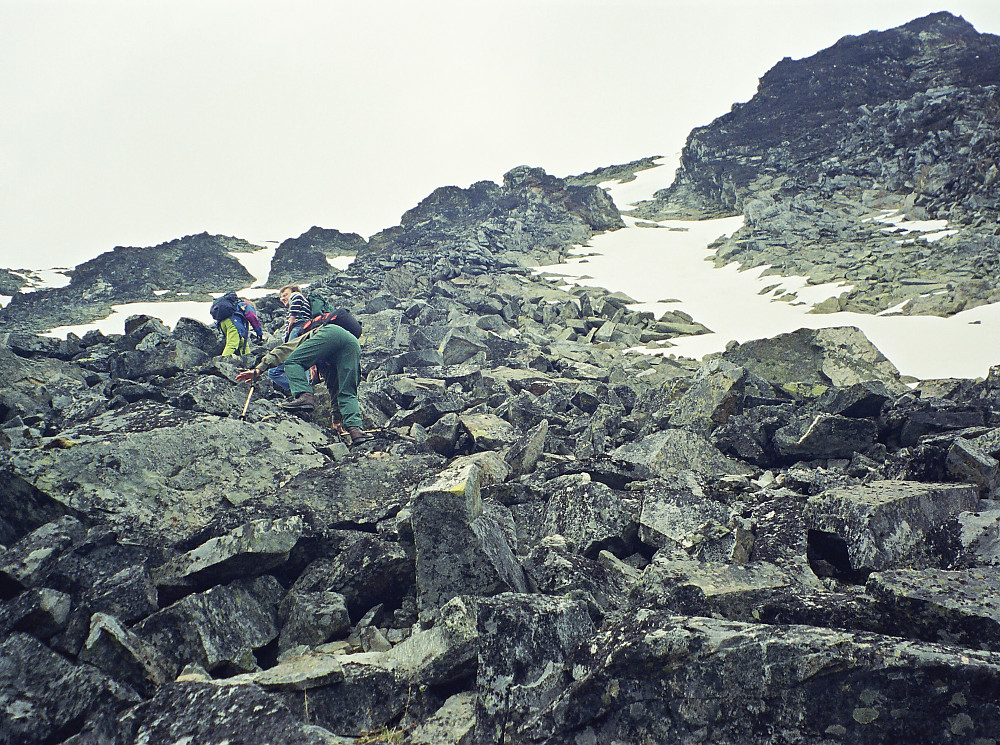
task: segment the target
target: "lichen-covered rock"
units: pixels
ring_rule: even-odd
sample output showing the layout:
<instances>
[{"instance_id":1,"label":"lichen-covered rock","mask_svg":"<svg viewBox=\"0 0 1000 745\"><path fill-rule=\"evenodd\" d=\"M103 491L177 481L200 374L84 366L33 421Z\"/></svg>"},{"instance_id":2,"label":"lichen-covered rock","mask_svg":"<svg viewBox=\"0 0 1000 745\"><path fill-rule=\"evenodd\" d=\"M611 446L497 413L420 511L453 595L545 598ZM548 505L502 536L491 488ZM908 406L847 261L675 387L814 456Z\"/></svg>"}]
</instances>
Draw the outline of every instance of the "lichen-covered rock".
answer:
<instances>
[{"instance_id":1,"label":"lichen-covered rock","mask_svg":"<svg viewBox=\"0 0 1000 745\"><path fill-rule=\"evenodd\" d=\"M63 431L49 448L16 450L10 455L14 472L33 487L80 512L105 519L122 535L140 538L144 535L176 540L205 526L218 509L253 498L271 494L293 475L327 462L320 449L329 446L329 437L321 431L296 419L284 418L266 423L252 423L186 411L147 401L141 401Z\"/></svg>"},{"instance_id":2,"label":"lichen-covered rock","mask_svg":"<svg viewBox=\"0 0 1000 745\"><path fill-rule=\"evenodd\" d=\"M409 736L407 742L411 745L472 745L474 733L476 701L473 693L459 693L447 699L438 710L418 726Z\"/></svg>"},{"instance_id":3,"label":"lichen-covered rock","mask_svg":"<svg viewBox=\"0 0 1000 745\"><path fill-rule=\"evenodd\" d=\"M315 646L321 644L348 630L350 626L350 618L343 595L335 592L323 591L303 591L292 588L279 607L279 616L282 626L278 644L279 650L283 652L298 645Z\"/></svg>"},{"instance_id":4,"label":"lichen-covered rock","mask_svg":"<svg viewBox=\"0 0 1000 745\"><path fill-rule=\"evenodd\" d=\"M745 384L746 370L723 359L715 359L702 366L695 375L689 388L674 405L670 420L671 425L677 427L691 427L705 433L726 422L731 415L738 412L742 402L742 396Z\"/></svg>"},{"instance_id":5,"label":"lichen-covered rock","mask_svg":"<svg viewBox=\"0 0 1000 745\"><path fill-rule=\"evenodd\" d=\"M749 371L778 386L795 382L845 387L868 381L881 381L892 391L901 393L907 390L899 381L899 371L865 336L859 329L852 327L838 327L821 329L801 329L769 339L746 342L727 350L723 355L724 359Z\"/></svg>"},{"instance_id":6,"label":"lichen-covered rock","mask_svg":"<svg viewBox=\"0 0 1000 745\"><path fill-rule=\"evenodd\" d=\"M475 414L466 413L459 416L459 421L468 433L477 450L500 450L510 445L516 439L517 434L513 426L496 415L487 413Z\"/></svg>"},{"instance_id":7,"label":"lichen-covered rock","mask_svg":"<svg viewBox=\"0 0 1000 745\"><path fill-rule=\"evenodd\" d=\"M422 617L431 618L443 604L457 595L491 595L505 590L526 591L523 570L515 558L503 529L484 509L480 489L482 469L474 460L465 460L452 465L428 485L420 488L414 496L412 506L412 523L416 553L416 577L418 605Z\"/></svg>"},{"instance_id":8,"label":"lichen-covered rock","mask_svg":"<svg viewBox=\"0 0 1000 745\"><path fill-rule=\"evenodd\" d=\"M524 721L534 712L550 704L572 680L571 662L578 649L593 637L594 628L584 603L567 599L505 593L480 602L478 611L479 649L475 742L484 745L510 740L517 741L517 734Z\"/></svg>"},{"instance_id":9,"label":"lichen-covered rock","mask_svg":"<svg viewBox=\"0 0 1000 745\"><path fill-rule=\"evenodd\" d=\"M634 495L613 490L605 484L591 479L588 472L563 476L552 480L546 486L549 496L543 520L544 535L562 535L572 543L581 554L593 558L602 548L613 547L620 550L634 543L638 528L641 500Z\"/></svg>"},{"instance_id":10,"label":"lichen-covered rock","mask_svg":"<svg viewBox=\"0 0 1000 745\"><path fill-rule=\"evenodd\" d=\"M106 710L114 712L139 701L136 693L88 665L75 665L46 647L31 636L15 633L0 640L0 742L21 745L40 745L63 740L81 729L91 714Z\"/></svg>"},{"instance_id":11,"label":"lichen-covered rock","mask_svg":"<svg viewBox=\"0 0 1000 745\"><path fill-rule=\"evenodd\" d=\"M875 422L867 419L857 419L828 414L820 415L794 417L788 424L775 432L773 440L776 452L787 461L833 458L850 458L855 452L866 453L874 444L878 429Z\"/></svg>"},{"instance_id":12,"label":"lichen-covered rock","mask_svg":"<svg viewBox=\"0 0 1000 745\"><path fill-rule=\"evenodd\" d=\"M48 588L32 588L20 594L15 598L0 605L0 633L22 632L31 634L40 640L46 640L64 629L68 619L72 602L71 595Z\"/></svg>"},{"instance_id":13,"label":"lichen-covered rock","mask_svg":"<svg viewBox=\"0 0 1000 745\"><path fill-rule=\"evenodd\" d=\"M138 637L156 649L169 663L169 677L174 677L184 665L192 663L200 665L210 672L218 669L255 670L258 666L252 653L278 637L277 607L285 592L273 577L265 575L254 580L238 580L228 585L221 585L201 593L187 596L170 606L148 617L133 628Z\"/></svg>"},{"instance_id":14,"label":"lichen-covered rock","mask_svg":"<svg viewBox=\"0 0 1000 745\"><path fill-rule=\"evenodd\" d=\"M977 445L961 437L957 437L949 449L946 461L947 472L952 478L974 484L979 488L979 497L986 499L996 499L1000 485L1000 462Z\"/></svg>"},{"instance_id":15,"label":"lichen-covered rock","mask_svg":"<svg viewBox=\"0 0 1000 745\"><path fill-rule=\"evenodd\" d=\"M993 694L1000 682L1000 658L997 654L908 641L865 633L852 633L802 626L776 627L640 611L610 625L574 659L574 680L559 699L545 706L513 736L533 743L598 742L681 742L707 739L720 745L769 745L777 741L828 742L832 737L857 743L913 742L934 743L972 742L993 736L1000 726L1000 709Z\"/></svg>"},{"instance_id":16,"label":"lichen-covered rock","mask_svg":"<svg viewBox=\"0 0 1000 745\"><path fill-rule=\"evenodd\" d=\"M352 619L359 620L369 609L381 603L387 608L397 608L405 596L412 595L414 590L414 562L400 544L382 540L373 536L363 535L348 542L334 557L317 559L304 570L293 586L293 592L334 592L342 596Z\"/></svg>"},{"instance_id":17,"label":"lichen-covered rock","mask_svg":"<svg viewBox=\"0 0 1000 745\"><path fill-rule=\"evenodd\" d=\"M62 554L76 542L84 540L87 534L87 527L76 518L65 516L37 528L0 555L0 579L3 583L21 588L36 587L44 581Z\"/></svg>"},{"instance_id":18,"label":"lichen-covered rock","mask_svg":"<svg viewBox=\"0 0 1000 745\"><path fill-rule=\"evenodd\" d=\"M458 596L450 600L441 607L439 616L432 628L417 631L383 655L384 662L419 685L431 686L447 684L469 678L475 671L478 652L477 598Z\"/></svg>"},{"instance_id":19,"label":"lichen-covered rock","mask_svg":"<svg viewBox=\"0 0 1000 745\"><path fill-rule=\"evenodd\" d=\"M337 745L345 742L319 726L306 723L300 716L291 712L280 697L266 693L257 685L228 685L224 682L175 682L161 687L155 696L132 710L122 719L122 729L125 741L136 743L243 743L247 745L269 745L280 742L286 745Z\"/></svg>"},{"instance_id":20,"label":"lichen-covered rock","mask_svg":"<svg viewBox=\"0 0 1000 745\"><path fill-rule=\"evenodd\" d=\"M857 486L832 489L818 496L810 498L804 509L804 519L810 530L837 536L846 548L845 557L854 571L929 567L937 563L929 537L949 518L976 508L978 501L974 487L957 484L926 484L898 481L881 481Z\"/></svg>"},{"instance_id":21,"label":"lichen-covered rock","mask_svg":"<svg viewBox=\"0 0 1000 745\"><path fill-rule=\"evenodd\" d=\"M158 588L199 589L229 582L234 579L261 574L284 562L301 535L303 526L301 517L294 516L277 520L257 520L239 527L223 536L212 539L156 568L152 576Z\"/></svg>"},{"instance_id":22,"label":"lichen-covered rock","mask_svg":"<svg viewBox=\"0 0 1000 745\"><path fill-rule=\"evenodd\" d=\"M1000 579L992 567L954 571L901 569L872 573L866 585L867 592L880 601L889 624L895 627L899 636L996 651L1000 651Z\"/></svg>"},{"instance_id":23,"label":"lichen-covered rock","mask_svg":"<svg viewBox=\"0 0 1000 745\"><path fill-rule=\"evenodd\" d=\"M687 470L710 476L715 476L752 473L752 469L739 462L725 456L710 442L701 435L681 429L670 429L654 433L638 441L621 446L611 453L612 458L644 468L649 475L668 476L674 471Z\"/></svg>"},{"instance_id":24,"label":"lichen-covered rock","mask_svg":"<svg viewBox=\"0 0 1000 745\"><path fill-rule=\"evenodd\" d=\"M533 548L524 561L526 573L539 593L586 601L592 616L599 616L611 610L623 607L626 603L631 587L638 581L639 571L620 561L609 552L602 550L595 559L585 557L572 550L564 537L555 535L545 537Z\"/></svg>"},{"instance_id":25,"label":"lichen-covered rock","mask_svg":"<svg viewBox=\"0 0 1000 745\"><path fill-rule=\"evenodd\" d=\"M91 618L89 634L79 656L79 660L93 665L115 679L124 682L145 696L151 696L156 688L169 681L169 664L155 648L142 640L133 632L123 627L119 621L113 617L102 613L95 613Z\"/></svg>"},{"instance_id":26,"label":"lichen-covered rock","mask_svg":"<svg viewBox=\"0 0 1000 745\"><path fill-rule=\"evenodd\" d=\"M642 508L639 517L639 536L643 543L655 549L670 545L689 550L695 548L694 537L701 534L700 529L708 523L725 526L729 523L729 512L727 507L707 497L693 473L680 471L671 478L647 483L647 488L643 490Z\"/></svg>"}]
</instances>

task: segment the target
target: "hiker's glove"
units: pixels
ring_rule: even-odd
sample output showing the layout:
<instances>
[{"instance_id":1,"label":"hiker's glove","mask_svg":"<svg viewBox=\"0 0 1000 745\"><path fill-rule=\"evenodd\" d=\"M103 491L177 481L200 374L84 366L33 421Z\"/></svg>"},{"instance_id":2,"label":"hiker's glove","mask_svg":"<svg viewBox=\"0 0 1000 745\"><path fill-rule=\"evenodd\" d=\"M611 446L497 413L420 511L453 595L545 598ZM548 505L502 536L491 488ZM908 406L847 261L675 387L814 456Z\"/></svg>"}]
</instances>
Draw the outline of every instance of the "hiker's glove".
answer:
<instances>
[{"instance_id":1,"label":"hiker's glove","mask_svg":"<svg viewBox=\"0 0 1000 745\"><path fill-rule=\"evenodd\" d=\"M259 332L256 335L256 340L258 344L264 343L263 342L263 334Z\"/></svg>"}]
</instances>

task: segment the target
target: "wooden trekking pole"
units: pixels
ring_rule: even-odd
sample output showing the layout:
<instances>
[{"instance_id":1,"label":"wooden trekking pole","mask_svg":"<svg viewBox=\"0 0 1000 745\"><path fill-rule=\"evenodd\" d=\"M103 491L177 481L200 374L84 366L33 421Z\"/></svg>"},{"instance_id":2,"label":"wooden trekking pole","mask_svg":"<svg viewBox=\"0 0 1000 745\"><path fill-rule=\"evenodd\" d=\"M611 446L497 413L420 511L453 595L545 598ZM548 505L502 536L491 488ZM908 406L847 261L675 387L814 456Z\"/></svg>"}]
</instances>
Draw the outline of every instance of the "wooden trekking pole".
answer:
<instances>
[{"instance_id":1,"label":"wooden trekking pole","mask_svg":"<svg viewBox=\"0 0 1000 745\"><path fill-rule=\"evenodd\" d=\"M246 401L241 414L239 418L241 421L244 420L246 415L253 392L256 380L257 374L255 369L251 378L251 382L250 387Z\"/></svg>"}]
</instances>

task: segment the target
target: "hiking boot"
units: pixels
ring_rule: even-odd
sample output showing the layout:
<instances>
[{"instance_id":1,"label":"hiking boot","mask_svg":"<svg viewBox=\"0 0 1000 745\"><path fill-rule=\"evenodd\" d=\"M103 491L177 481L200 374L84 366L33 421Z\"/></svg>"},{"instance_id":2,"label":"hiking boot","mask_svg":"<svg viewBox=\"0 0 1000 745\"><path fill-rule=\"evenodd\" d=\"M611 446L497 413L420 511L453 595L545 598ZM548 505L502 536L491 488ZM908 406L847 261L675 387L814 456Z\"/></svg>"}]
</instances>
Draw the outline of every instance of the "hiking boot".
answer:
<instances>
[{"instance_id":1,"label":"hiking boot","mask_svg":"<svg viewBox=\"0 0 1000 745\"><path fill-rule=\"evenodd\" d=\"M287 410L309 410L313 409L315 404L313 393L303 393L291 401L283 402L279 404L280 407Z\"/></svg>"},{"instance_id":2,"label":"hiking boot","mask_svg":"<svg viewBox=\"0 0 1000 745\"><path fill-rule=\"evenodd\" d=\"M347 432L350 436L352 445L358 445L372 440L372 436L364 431L359 427L355 426L351 426L347 428Z\"/></svg>"}]
</instances>

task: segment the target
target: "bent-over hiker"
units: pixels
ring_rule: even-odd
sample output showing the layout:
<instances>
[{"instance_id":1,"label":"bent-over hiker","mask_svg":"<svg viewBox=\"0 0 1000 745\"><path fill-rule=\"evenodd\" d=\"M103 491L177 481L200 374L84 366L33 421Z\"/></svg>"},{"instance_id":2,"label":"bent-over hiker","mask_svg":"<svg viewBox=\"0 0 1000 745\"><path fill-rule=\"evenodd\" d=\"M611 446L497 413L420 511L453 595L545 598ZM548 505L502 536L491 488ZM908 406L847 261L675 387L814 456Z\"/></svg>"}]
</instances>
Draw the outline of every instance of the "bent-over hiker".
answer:
<instances>
[{"instance_id":1,"label":"bent-over hiker","mask_svg":"<svg viewBox=\"0 0 1000 745\"><path fill-rule=\"evenodd\" d=\"M253 305L240 299L235 292L229 292L214 301L210 309L210 314L225 337L225 346L220 356L225 357L236 355L242 355L246 353L249 334L252 328L259 344L262 340L262 327Z\"/></svg>"},{"instance_id":2,"label":"bent-over hiker","mask_svg":"<svg viewBox=\"0 0 1000 745\"><path fill-rule=\"evenodd\" d=\"M248 382L268 370L283 363L293 400L280 405L284 408L293 411L307 411L313 409L315 403L308 371L312 365L333 367L329 374L325 375L335 400L352 443L357 444L372 439L363 430L357 391L360 375L360 346L357 338L347 330L333 323L329 323L290 340L270 351L254 369L240 372L236 379L240 382Z\"/></svg>"}]
</instances>

